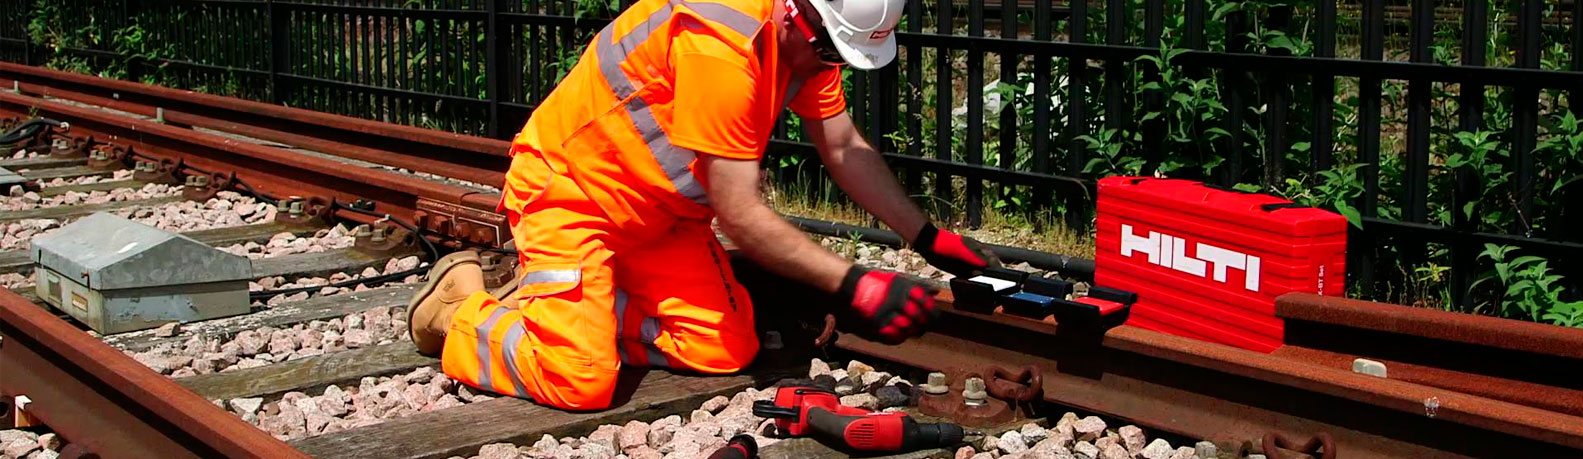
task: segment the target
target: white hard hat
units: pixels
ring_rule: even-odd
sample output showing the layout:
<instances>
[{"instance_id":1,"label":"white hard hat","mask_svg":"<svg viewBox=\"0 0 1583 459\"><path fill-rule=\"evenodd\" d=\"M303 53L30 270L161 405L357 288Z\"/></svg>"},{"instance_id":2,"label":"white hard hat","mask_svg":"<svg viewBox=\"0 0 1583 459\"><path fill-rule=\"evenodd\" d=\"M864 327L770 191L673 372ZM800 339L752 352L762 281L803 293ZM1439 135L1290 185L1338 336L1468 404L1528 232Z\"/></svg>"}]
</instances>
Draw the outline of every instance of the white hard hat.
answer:
<instances>
[{"instance_id":1,"label":"white hard hat","mask_svg":"<svg viewBox=\"0 0 1583 459\"><path fill-rule=\"evenodd\" d=\"M814 7L842 57L852 66L859 69L870 70L885 66L893 60L897 52L894 30L904 12L906 0L806 0Z\"/></svg>"}]
</instances>

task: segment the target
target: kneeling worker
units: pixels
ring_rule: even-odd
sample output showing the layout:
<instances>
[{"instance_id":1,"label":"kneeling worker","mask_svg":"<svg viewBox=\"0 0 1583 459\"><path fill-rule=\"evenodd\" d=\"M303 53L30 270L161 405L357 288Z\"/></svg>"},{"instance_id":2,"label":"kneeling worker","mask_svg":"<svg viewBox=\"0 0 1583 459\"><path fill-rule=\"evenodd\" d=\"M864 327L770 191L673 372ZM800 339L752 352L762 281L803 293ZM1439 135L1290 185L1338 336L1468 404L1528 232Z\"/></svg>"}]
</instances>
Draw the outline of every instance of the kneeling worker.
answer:
<instances>
[{"instance_id":1,"label":"kneeling worker","mask_svg":"<svg viewBox=\"0 0 1583 459\"><path fill-rule=\"evenodd\" d=\"M843 298L862 323L845 325L860 335L893 344L921 334L935 311L930 287L895 273L859 267L813 242L764 204L760 195L760 158L779 114L787 107L804 120L806 131L835 180L855 201L901 235L935 267L960 276L999 263L979 242L934 227L898 184L878 153L863 138L846 111L840 68L847 65L868 71L889 64L896 54L894 30L905 0L639 0L600 32L562 82L546 97L514 140L500 210L507 215L522 264L514 293L498 299L485 290L477 253L461 251L438 260L408 309L412 338L421 353L441 358L444 373L471 386L567 410L608 409L622 364L713 374L735 373L751 363L758 351L753 307L709 224L716 216L722 229L752 261L774 273Z\"/></svg>"}]
</instances>

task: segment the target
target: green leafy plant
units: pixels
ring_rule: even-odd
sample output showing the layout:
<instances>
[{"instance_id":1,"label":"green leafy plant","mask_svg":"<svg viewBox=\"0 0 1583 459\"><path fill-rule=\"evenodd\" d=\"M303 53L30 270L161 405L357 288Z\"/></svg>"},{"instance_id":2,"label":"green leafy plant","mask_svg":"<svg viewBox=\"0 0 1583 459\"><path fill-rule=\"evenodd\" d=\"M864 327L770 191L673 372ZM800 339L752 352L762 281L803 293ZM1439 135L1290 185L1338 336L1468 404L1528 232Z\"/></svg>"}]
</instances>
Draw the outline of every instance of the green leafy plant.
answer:
<instances>
[{"instance_id":1,"label":"green leafy plant","mask_svg":"<svg viewBox=\"0 0 1583 459\"><path fill-rule=\"evenodd\" d=\"M1550 273L1549 260L1536 256L1519 256L1508 259L1516 247L1487 244L1478 258L1491 260L1494 264L1494 272L1478 280L1473 286L1493 281L1505 289L1498 297L1499 310L1502 316L1570 327L1583 327L1583 301L1566 301L1561 298L1563 291L1563 276Z\"/></svg>"}]
</instances>

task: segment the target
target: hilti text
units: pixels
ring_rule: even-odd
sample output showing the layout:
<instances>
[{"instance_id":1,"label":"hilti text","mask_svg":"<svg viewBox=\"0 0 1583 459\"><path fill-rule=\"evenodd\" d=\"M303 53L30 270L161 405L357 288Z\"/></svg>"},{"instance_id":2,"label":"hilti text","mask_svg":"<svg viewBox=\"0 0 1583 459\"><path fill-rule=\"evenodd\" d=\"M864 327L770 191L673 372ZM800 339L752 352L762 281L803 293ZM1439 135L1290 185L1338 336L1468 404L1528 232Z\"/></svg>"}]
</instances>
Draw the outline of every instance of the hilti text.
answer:
<instances>
[{"instance_id":1,"label":"hilti text","mask_svg":"<svg viewBox=\"0 0 1583 459\"><path fill-rule=\"evenodd\" d=\"M1149 263L1172 269L1199 277L1210 277L1219 282L1226 283L1228 267L1245 271L1244 286L1248 291L1259 292L1261 259L1257 257L1203 243L1196 243L1196 249L1191 256L1186 250L1188 242L1181 238L1149 230L1147 237L1141 237L1135 234L1131 225L1122 224L1120 254L1125 257L1131 257L1135 251L1145 253ZM1207 271L1207 267L1213 267L1212 273Z\"/></svg>"}]
</instances>

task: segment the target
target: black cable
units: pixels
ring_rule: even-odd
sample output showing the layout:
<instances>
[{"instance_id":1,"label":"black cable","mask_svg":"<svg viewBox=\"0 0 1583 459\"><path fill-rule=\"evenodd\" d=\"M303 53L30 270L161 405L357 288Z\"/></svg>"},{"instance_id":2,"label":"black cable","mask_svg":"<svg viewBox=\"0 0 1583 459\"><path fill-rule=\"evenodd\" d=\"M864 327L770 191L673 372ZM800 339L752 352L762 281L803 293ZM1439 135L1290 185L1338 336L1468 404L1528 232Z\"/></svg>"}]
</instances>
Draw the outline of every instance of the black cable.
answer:
<instances>
[{"instance_id":1,"label":"black cable","mask_svg":"<svg viewBox=\"0 0 1583 459\"><path fill-rule=\"evenodd\" d=\"M346 281L317 286L310 286L249 292L250 301L268 298L278 295L289 295L297 293L319 290L326 288L352 288L360 284L380 284L423 272L430 268L421 266L412 269L358 279L350 279Z\"/></svg>"},{"instance_id":2,"label":"black cable","mask_svg":"<svg viewBox=\"0 0 1583 459\"><path fill-rule=\"evenodd\" d=\"M64 123L59 121L47 118L35 118L23 122L8 132L0 136L0 144L7 145L13 144L33 137L40 130L42 125L47 125L50 127L61 127ZM23 133L24 129L28 132Z\"/></svg>"},{"instance_id":3,"label":"black cable","mask_svg":"<svg viewBox=\"0 0 1583 459\"><path fill-rule=\"evenodd\" d=\"M393 217L388 214L383 214L337 203L334 205L338 208L370 216L377 217L393 222L405 228L415 237L422 242L432 260L437 260L440 256L438 249L427 238L423 236L424 231L409 223Z\"/></svg>"}]
</instances>

